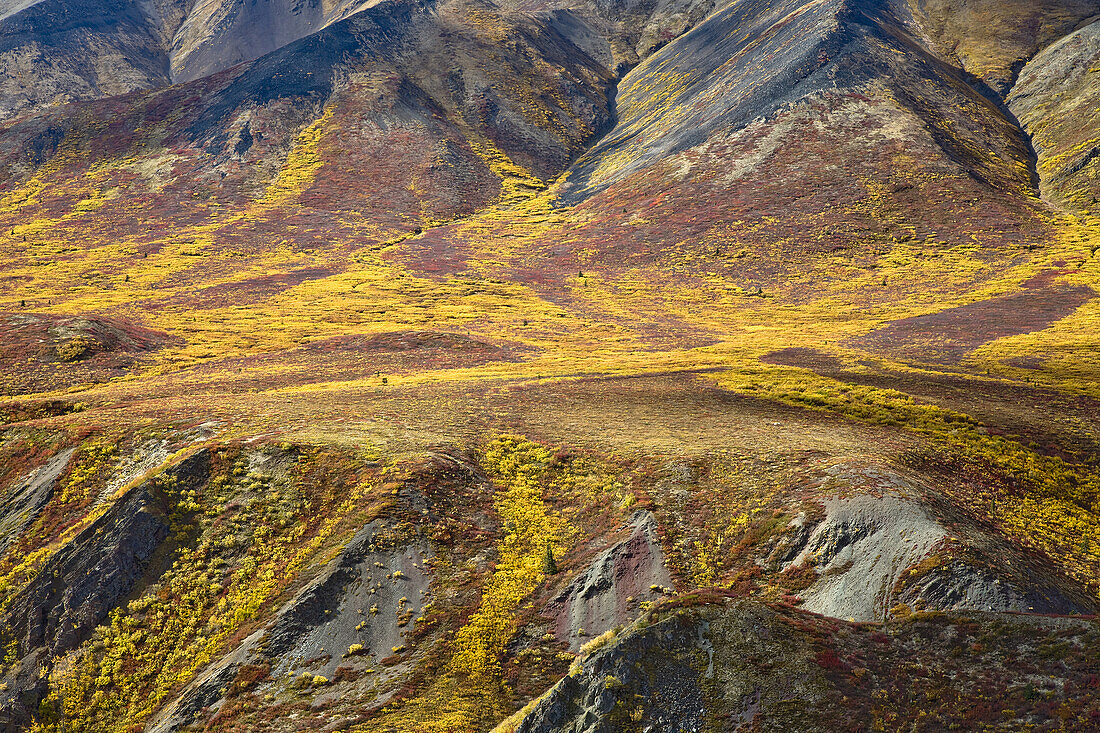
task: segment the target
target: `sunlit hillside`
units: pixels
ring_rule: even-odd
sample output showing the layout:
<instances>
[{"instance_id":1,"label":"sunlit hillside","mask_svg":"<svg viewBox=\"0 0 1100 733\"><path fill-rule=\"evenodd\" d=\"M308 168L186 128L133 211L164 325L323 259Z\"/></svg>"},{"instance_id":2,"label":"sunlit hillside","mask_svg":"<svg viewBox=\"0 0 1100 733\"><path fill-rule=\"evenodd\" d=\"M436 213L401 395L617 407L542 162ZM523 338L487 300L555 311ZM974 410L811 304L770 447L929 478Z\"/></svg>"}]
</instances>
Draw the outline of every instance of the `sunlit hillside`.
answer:
<instances>
[{"instance_id":1,"label":"sunlit hillside","mask_svg":"<svg viewBox=\"0 0 1100 733\"><path fill-rule=\"evenodd\" d=\"M295 3L26 1L0 3L0 680L0 730L48 732L290 731L457 732L1100 730L1100 626L1100 6L1091 0L687 0L531 3L466 0Z\"/></svg>"}]
</instances>

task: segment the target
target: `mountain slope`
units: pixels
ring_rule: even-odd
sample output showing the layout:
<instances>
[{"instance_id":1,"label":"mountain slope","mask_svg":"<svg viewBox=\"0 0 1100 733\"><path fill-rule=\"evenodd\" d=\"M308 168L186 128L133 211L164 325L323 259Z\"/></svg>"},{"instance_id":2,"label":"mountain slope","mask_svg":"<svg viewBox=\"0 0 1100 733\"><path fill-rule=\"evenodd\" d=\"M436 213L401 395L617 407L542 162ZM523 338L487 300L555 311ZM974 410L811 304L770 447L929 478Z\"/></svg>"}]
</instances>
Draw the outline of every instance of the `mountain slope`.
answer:
<instances>
[{"instance_id":1,"label":"mountain slope","mask_svg":"<svg viewBox=\"0 0 1100 733\"><path fill-rule=\"evenodd\" d=\"M171 78L164 43L171 37L183 14L183 2L104 2L100 0L41 0L9 9L0 22L0 119L75 100L95 99L168 84Z\"/></svg>"},{"instance_id":2,"label":"mountain slope","mask_svg":"<svg viewBox=\"0 0 1100 733\"><path fill-rule=\"evenodd\" d=\"M872 730L894 724L915 725L917 730L973 729L991 725L1054 728L1044 708L1044 695L1069 693L1061 713L1067 725L1086 730L1098 716L1085 661L1097 648L1097 625L977 615L955 617L931 615L871 629L746 603L728 602L654 613L650 620L594 654L561 682L522 719L503 729L517 733L548 733L565 730L593 733L636 730L643 720L653 731L701 730L714 725L733 725L747 729L799 731ZM1026 665L1036 675L1030 688L1018 684L1017 654L1032 658L1031 647L1061 649L1057 660L1038 657ZM913 671L903 683L896 678L900 666ZM950 651L969 648L971 652L956 656Z\"/></svg>"},{"instance_id":3,"label":"mountain slope","mask_svg":"<svg viewBox=\"0 0 1100 733\"><path fill-rule=\"evenodd\" d=\"M1032 138L1039 156L1038 167L1042 190L1053 200L1076 209L1096 210L1100 194L1100 143L1096 136L1100 106L1100 86L1096 78L1096 69L1100 63L1100 20L1061 39L1042 51L1024 66L1008 98L1008 103Z\"/></svg>"},{"instance_id":4,"label":"mountain slope","mask_svg":"<svg viewBox=\"0 0 1100 733\"><path fill-rule=\"evenodd\" d=\"M1041 0L1037 3L1018 0L910 0L909 6L924 33L931 41L932 48L945 59L980 79L1002 98L1008 93L1021 67L1040 50L1073 31L1100 13L1100 6L1091 0Z\"/></svg>"},{"instance_id":5,"label":"mountain slope","mask_svg":"<svg viewBox=\"0 0 1100 733\"><path fill-rule=\"evenodd\" d=\"M43 70L7 96L12 115L0 125L0 609L4 726L39 733L232 730L454 733L458 731L667 729L1090 728L1100 566L1100 227L1090 217L1094 8L1078 0L926 2L875 0L679 0L496 4L474 0L52 4L0 4L11 54Z\"/></svg>"},{"instance_id":6,"label":"mountain slope","mask_svg":"<svg viewBox=\"0 0 1100 733\"><path fill-rule=\"evenodd\" d=\"M825 107L857 94L898 107L890 125L923 125L943 150L943 156L996 188L1027 189L1026 170L1029 152L1020 132L999 110L956 71L922 50L915 40L904 33L888 9L874 3L834 2L757 4L733 2L632 70L619 85L617 97L619 124L571 173L567 187L591 191L610 185L646 165L701 145L719 132L729 134L802 99L819 99ZM566 197L573 202L581 193Z\"/></svg>"},{"instance_id":7,"label":"mountain slope","mask_svg":"<svg viewBox=\"0 0 1100 733\"><path fill-rule=\"evenodd\" d=\"M169 51L172 81L189 81L223 70L242 62L251 61L320 30L324 27L378 3L352 0L337 3L303 2L225 2L214 0L195 4L174 36Z\"/></svg>"}]
</instances>

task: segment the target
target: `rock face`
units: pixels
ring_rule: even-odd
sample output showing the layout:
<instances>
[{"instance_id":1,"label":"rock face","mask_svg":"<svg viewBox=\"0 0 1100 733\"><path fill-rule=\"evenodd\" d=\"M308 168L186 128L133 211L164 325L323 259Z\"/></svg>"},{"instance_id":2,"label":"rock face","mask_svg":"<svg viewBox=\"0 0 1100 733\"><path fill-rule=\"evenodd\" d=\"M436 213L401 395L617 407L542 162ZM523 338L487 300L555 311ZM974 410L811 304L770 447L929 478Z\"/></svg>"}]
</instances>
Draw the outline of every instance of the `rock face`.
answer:
<instances>
[{"instance_id":1,"label":"rock face","mask_svg":"<svg viewBox=\"0 0 1100 733\"><path fill-rule=\"evenodd\" d=\"M65 449L52 458L43 466L35 470L16 485L0 503L0 555L4 552L19 536L26 527L37 517L53 495L58 479L71 459L75 449Z\"/></svg>"},{"instance_id":2,"label":"rock face","mask_svg":"<svg viewBox=\"0 0 1100 733\"><path fill-rule=\"evenodd\" d=\"M995 559L987 555L980 558L980 562L968 562L963 559L946 560L930 569L916 568L912 578L903 578L896 600L911 607L947 610L980 610L1063 615L1096 615L1099 604L1082 589L1067 587L1050 569L1023 562L1004 563L1005 556L1020 561L1019 553L1005 547L1003 555Z\"/></svg>"},{"instance_id":3,"label":"rock face","mask_svg":"<svg viewBox=\"0 0 1100 733\"><path fill-rule=\"evenodd\" d=\"M276 661L272 671L276 675L307 671L331 679L337 667L348 664L367 666L393 654L394 649L403 645L403 633L409 626L410 620L423 614L428 592L429 577L424 563L431 553L426 544L387 546L384 537L387 527L378 521L367 526L358 533L328 570L311 583L279 616L263 641L264 654ZM352 645L359 645L354 654L347 654Z\"/></svg>"},{"instance_id":4,"label":"rock face","mask_svg":"<svg viewBox=\"0 0 1100 733\"><path fill-rule=\"evenodd\" d=\"M49 669L55 659L76 648L105 619L111 610L143 582L143 576L170 529L165 500L152 480L130 490L103 515L80 532L49 559L31 582L7 603L4 612L4 643L17 645L17 661L5 671L5 688L18 694L5 696L0 710L0 721L11 727L26 722L44 694L47 682L40 670ZM184 491L202 484L208 474L209 456L202 450L166 471Z\"/></svg>"},{"instance_id":5,"label":"rock face","mask_svg":"<svg viewBox=\"0 0 1100 733\"><path fill-rule=\"evenodd\" d=\"M906 571L927 556L946 535L945 529L916 502L895 495L865 496L829 499L824 502L826 518L814 528L802 550L791 563L792 568L812 563L820 578L803 596L805 609L830 616L861 621L878 621L884 619L894 604L893 589Z\"/></svg>"},{"instance_id":6,"label":"rock face","mask_svg":"<svg viewBox=\"0 0 1100 733\"><path fill-rule=\"evenodd\" d=\"M559 639L567 641L574 652L587 640L617 626L623 626L635 618L640 602L660 597L663 589L671 587L672 580L665 566L655 518L647 511L638 511L631 520L632 531L630 537L606 550L580 575L548 604L547 611L555 620L555 633Z\"/></svg>"},{"instance_id":7,"label":"rock face","mask_svg":"<svg viewBox=\"0 0 1100 733\"><path fill-rule=\"evenodd\" d=\"M836 618L868 622L886 620L900 603L917 610L966 610L1088 615L1098 613L1100 606L1087 590L1065 580L1040 559L1008 546L1004 541L961 517L939 514L933 492L891 472L864 471L875 477L875 489L823 499L824 517L818 522L796 522L777 552L785 561L785 571L811 572L816 579L801 594L802 608ZM837 466L838 476L850 470Z\"/></svg>"},{"instance_id":8,"label":"rock face","mask_svg":"<svg viewBox=\"0 0 1100 733\"><path fill-rule=\"evenodd\" d=\"M1061 204L1079 209L1096 210L1100 195L1100 142L1095 138L1100 121L1100 83L1095 69L1100 65L1100 20L1058 40L1040 52L1024 66L1006 101L1032 139L1038 156L1038 172L1043 195Z\"/></svg>"},{"instance_id":9,"label":"rock face","mask_svg":"<svg viewBox=\"0 0 1100 733\"><path fill-rule=\"evenodd\" d=\"M840 731L872 730L888 715L907 721L920 718L931 730L972 729L976 720L999 722L1009 726L1043 718L1046 701L1020 685L1015 654L1059 640L1065 642L1063 657L1036 660L1036 683L1075 720L1084 721L1098 709L1096 698L1083 691L1090 683L1089 657L1100 651L1100 631L1094 621L1071 622L992 615L932 616L876 628L827 621L809 615L741 600L708 604L659 615L587 658L578 670L561 680L514 728L515 733L615 733L642 729L656 733L711 730ZM898 663L909 664L922 672L898 681ZM982 631L991 624L999 629L995 636ZM982 701L997 699L996 711Z\"/></svg>"}]
</instances>

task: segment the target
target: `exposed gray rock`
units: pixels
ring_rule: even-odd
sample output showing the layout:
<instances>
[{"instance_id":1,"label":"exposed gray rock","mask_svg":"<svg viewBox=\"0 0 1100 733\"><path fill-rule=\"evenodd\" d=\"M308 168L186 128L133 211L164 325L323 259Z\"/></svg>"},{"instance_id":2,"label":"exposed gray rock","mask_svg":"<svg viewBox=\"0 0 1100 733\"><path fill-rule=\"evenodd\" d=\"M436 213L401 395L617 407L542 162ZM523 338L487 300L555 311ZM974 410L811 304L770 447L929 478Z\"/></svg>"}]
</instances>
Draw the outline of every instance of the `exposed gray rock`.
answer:
<instances>
[{"instance_id":1,"label":"exposed gray rock","mask_svg":"<svg viewBox=\"0 0 1100 733\"><path fill-rule=\"evenodd\" d=\"M97 505L106 501L118 491L141 476L163 464L170 454L168 442L164 440L149 440L134 450L132 454L121 459L113 469L111 477L107 482L96 501Z\"/></svg>"},{"instance_id":2,"label":"exposed gray rock","mask_svg":"<svg viewBox=\"0 0 1100 733\"><path fill-rule=\"evenodd\" d=\"M701 686L699 650L709 647L705 625L691 626L670 620L627 635L608 648L597 652L587 659L578 675L570 674L553 687L516 728L514 733L612 733L623 729L619 716L641 710L633 722L646 724L644 730L656 733L677 733L703 730L706 714ZM625 699L629 707L618 716L612 715Z\"/></svg>"},{"instance_id":3,"label":"exposed gray rock","mask_svg":"<svg viewBox=\"0 0 1100 733\"><path fill-rule=\"evenodd\" d=\"M1092 615L1098 612L1097 601L1082 589L1074 588L1051 569L1039 569L1032 566L1015 551L1006 547L996 566L992 561L979 565L956 558L906 581L896 595L896 600L913 608L927 608L941 610L977 610L1066 615Z\"/></svg>"},{"instance_id":4,"label":"exposed gray rock","mask_svg":"<svg viewBox=\"0 0 1100 733\"><path fill-rule=\"evenodd\" d=\"M656 588L671 587L672 580L664 564L655 518L649 511L637 511L631 521L632 532L629 538L607 549L580 575L550 602L546 611L555 619L555 632L559 639L566 640L575 652L587 640L617 626L622 626L632 621L641 602L659 597L662 592Z\"/></svg>"},{"instance_id":5,"label":"exposed gray rock","mask_svg":"<svg viewBox=\"0 0 1100 733\"><path fill-rule=\"evenodd\" d=\"M155 552L169 534L167 503L153 479L135 487L117 500L105 514L93 522L53 555L26 587L15 596L4 611L4 644L15 641L19 660L6 671L3 682L8 693L0 703L0 727L9 730L26 721L46 692L46 681L40 670L49 668L53 660L76 648L108 615L142 583ZM167 470L181 489L198 488L209 476L209 454L203 449Z\"/></svg>"},{"instance_id":6,"label":"exposed gray rock","mask_svg":"<svg viewBox=\"0 0 1100 733\"><path fill-rule=\"evenodd\" d=\"M69 448L58 453L44 465L34 470L15 486L13 490L0 501L0 555L20 536L23 531L40 513L52 497L59 478L74 454L76 448Z\"/></svg>"},{"instance_id":7,"label":"exposed gray rock","mask_svg":"<svg viewBox=\"0 0 1100 733\"><path fill-rule=\"evenodd\" d=\"M217 710L224 701L226 692L240 668L248 663L268 665L274 685L301 674L318 675L331 680L339 666L361 671L372 667L404 644L403 633L413 628L413 621L425 608L430 578L424 561L431 555L426 542L393 543L388 522L378 519L362 528L335 559L287 604L281 608L267 627L248 637L236 650L213 663L195 678L171 704L154 716L146 726L147 733L172 733L192 723L204 709Z\"/></svg>"},{"instance_id":8,"label":"exposed gray rock","mask_svg":"<svg viewBox=\"0 0 1100 733\"><path fill-rule=\"evenodd\" d=\"M1015 184L1029 184L1018 171L977 155L958 139L980 139L993 160L1025 161L1030 155L1023 133L1004 117L996 104L968 84L965 74L922 48L920 41L903 30L907 18L889 4L845 0L762 2L735 0L724 5L633 67L619 82L616 95L617 125L573 165L563 182L561 201L572 205L678 154L695 149L698 155L755 122L767 125L778 112L800 103L836 105L832 94L890 99L897 107L884 137L906 128L924 129L914 140L932 135L945 165L960 166L986 182L1012 175ZM940 134L936 121L943 115L953 116L955 138Z\"/></svg>"},{"instance_id":9,"label":"exposed gray rock","mask_svg":"<svg viewBox=\"0 0 1100 733\"><path fill-rule=\"evenodd\" d=\"M274 675L302 669L330 678L338 665L350 663L344 656L354 643L363 647L359 654L369 663L393 655L394 649L403 645L403 632L425 608L430 578L423 563L431 552L424 542L394 547L383 541L387 528L383 522L375 521L363 528L328 569L299 594L275 621L263 643L265 654L275 660Z\"/></svg>"},{"instance_id":10,"label":"exposed gray rock","mask_svg":"<svg viewBox=\"0 0 1100 733\"><path fill-rule=\"evenodd\" d=\"M929 554L946 535L945 529L915 500L888 494L881 496L865 495L824 500L826 518L816 526L802 550L790 565L814 564L821 579L804 594L803 608L830 616L861 621L883 620L894 603L893 590L905 571Z\"/></svg>"},{"instance_id":11,"label":"exposed gray rock","mask_svg":"<svg viewBox=\"0 0 1100 733\"><path fill-rule=\"evenodd\" d=\"M794 521L772 555L786 570L812 568L819 579L802 593L802 608L829 616L858 621L884 621L898 604L904 604L913 609L1002 611L1024 613L1094 614L1100 607L1094 597L1039 559L1015 548L963 516L943 517L940 512L947 507L930 487L921 486L898 473L879 468L841 465L831 468L832 480L845 489L822 501L825 517L815 524L800 520Z\"/></svg>"}]
</instances>

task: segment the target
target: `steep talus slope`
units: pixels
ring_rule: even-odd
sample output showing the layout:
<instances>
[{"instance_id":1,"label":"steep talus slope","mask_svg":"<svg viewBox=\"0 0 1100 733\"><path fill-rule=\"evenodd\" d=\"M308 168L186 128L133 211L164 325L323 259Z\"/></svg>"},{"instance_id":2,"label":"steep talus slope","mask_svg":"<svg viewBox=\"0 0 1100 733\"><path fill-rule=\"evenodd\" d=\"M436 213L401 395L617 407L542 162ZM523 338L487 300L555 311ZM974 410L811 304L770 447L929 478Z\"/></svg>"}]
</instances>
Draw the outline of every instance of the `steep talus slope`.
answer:
<instances>
[{"instance_id":1,"label":"steep talus slope","mask_svg":"<svg viewBox=\"0 0 1100 733\"><path fill-rule=\"evenodd\" d=\"M11 0L0 6L0 66L6 73L0 92L0 120L74 100L90 100L202 78L259 58L379 4L379 0L204 0L197 2L162 0L106 3L95 0ZM608 65L629 66L701 19L713 6L712 0L665 0L660 3L585 3L571 8L600 26L600 52L608 54ZM510 8L525 7L524 3L506 4Z\"/></svg>"},{"instance_id":2,"label":"steep talus slope","mask_svg":"<svg viewBox=\"0 0 1100 733\"><path fill-rule=\"evenodd\" d=\"M207 194L235 204L262 196L273 206L299 197L312 182L311 157L330 151L343 165L318 167L324 194L304 203L337 210L352 196L362 214L373 210L363 199L377 198L377 219L402 218L425 208L443 217L481 203L494 192L486 160L495 165L493 144L542 177L557 174L609 117L606 89L611 73L576 47L548 21L499 14L478 3L457 3L435 12L432 4L400 0L371 8L233 71L147 95L133 103L107 104L93 110L72 108L14 126L9 133L23 141L8 149L10 174L26 179L28 149L41 151L35 164L51 177L92 163L117 171L100 215L151 193L162 205L148 216L167 216L176 221ZM330 140L301 161L286 161L287 151L310 122ZM362 166L370 166L372 186L349 185ZM86 127L88 112L101 118L96 127ZM283 163L306 166L281 172ZM41 203L39 195L24 203Z\"/></svg>"},{"instance_id":3,"label":"steep talus slope","mask_svg":"<svg viewBox=\"0 0 1100 733\"><path fill-rule=\"evenodd\" d=\"M1100 200L1100 80L1096 77L1100 64L1100 20L1059 40L1043 50L1024 66L1007 99L1008 104L1032 139L1038 155L1038 169L1042 191L1051 200L1068 207L1095 211Z\"/></svg>"},{"instance_id":4,"label":"steep talus slope","mask_svg":"<svg viewBox=\"0 0 1100 733\"><path fill-rule=\"evenodd\" d=\"M293 100L293 107L331 103L340 115L377 115L376 127L428 127L432 134L425 136L434 144L439 175L446 175L446 169L469 167L468 152L454 149L462 142L452 138L463 133L483 136L542 177L559 172L608 117L605 89L610 80L609 73L545 21L493 13L479 3L461 3L437 10L431 3L393 2L370 9L269 55L231 76L223 77L214 92L204 95L197 119L190 121L185 134L194 141L211 141L207 149L227 157L239 138L231 136L256 108ZM364 159L385 167L380 150L372 145ZM355 154L354 139L343 138L336 146L348 154ZM457 181L441 185L419 184L427 190L449 190L462 184ZM501 51L496 44L506 38L512 42ZM345 132L352 137L363 122ZM248 146L239 155L247 159Z\"/></svg>"},{"instance_id":5,"label":"steep talus slope","mask_svg":"<svg viewBox=\"0 0 1100 733\"><path fill-rule=\"evenodd\" d=\"M700 731L713 727L770 731L875 730L895 723L920 730L977 730L981 726L1028 727L1037 730L1055 730L1061 721L1050 719L1046 708L1054 700L1066 725L1082 731L1092 726L1099 713L1089 659L1096 654L1100 637L1096 621L1067 622L1002 615L924 615L878 628L842 623L740 600L661 611L588 658L560 682L520 720L505 729L517 733L610 733L643 729L657 732Z\"/></svg>"},{"instance_id":6,"label":"steep talus slope","mask_svg":"<svg viewBox=\"0 0 1100 733\"><path fill-rule=\"evenodd\" d=\"M866 288L860 297L884 306L901 298L921 298L909 266L914 258L964 255L976 265L951 271L953 293L973 292L1000 267L983 265L1050 238L1033 198L1037 184L1028 139L999 103L982 92L966 73L935 57L884 4L824 3L784 4L731 3L639 64L620 81L616 93L617 124L567 172L557 192L560 202L576 206L578 225L537 242L539 257L515 258L516 267L531 280L567 278L570 264L583 263L612 277L636 278L641 271L666 289L675 288L683 272L710 284L698 304L677 314L702 325L711 311L707 304L741 296L776 297L802 303L834 296L846 288ZM614 318L600 297L549 285L543 296L585 310L591 318ZM657 321L660 330L690 332L665 313L655 312L635 322L638 329ZM703 333L721 341L726 331L704 327L684 344L700 345Z\"/></svg>"},{"instance_id":7,"label":"steep talus slope","mask_svg":"<svg viewBox=\"0 0 1100 733\"><path fill-rule=\"evenodd\" d=\"M369 2L256 2L159 0L144 2L133 0L117 3L92 0L38 0L30 2L12 2L0 7L0 61L6 77L0 91L0 119L72 100L89 100L196 79L257 58L308 35L375 3Z\"/></svg>"},{"instance_id":8,"label":"steep talus slope","mask_svg":"<svg viewBox=\"0 0 1100 733\"><path fill-rule=\"evenodd\" d=\"M899 106L894 115L915 118L926 126L945 156L991 185L1020 187L1028 185L1022 170L1028 154L1022 135L989 100L967 84L958 72L921 49L879 3L824 2L784 3L733 2L644 61L620 82L616 99L619 124L570 171L564 199L574 203L659 161L770 116L799 99L821 99L823 94L875 96ZM838 104L825 96L826 107Z\"/></svg>"}]
</instances>

